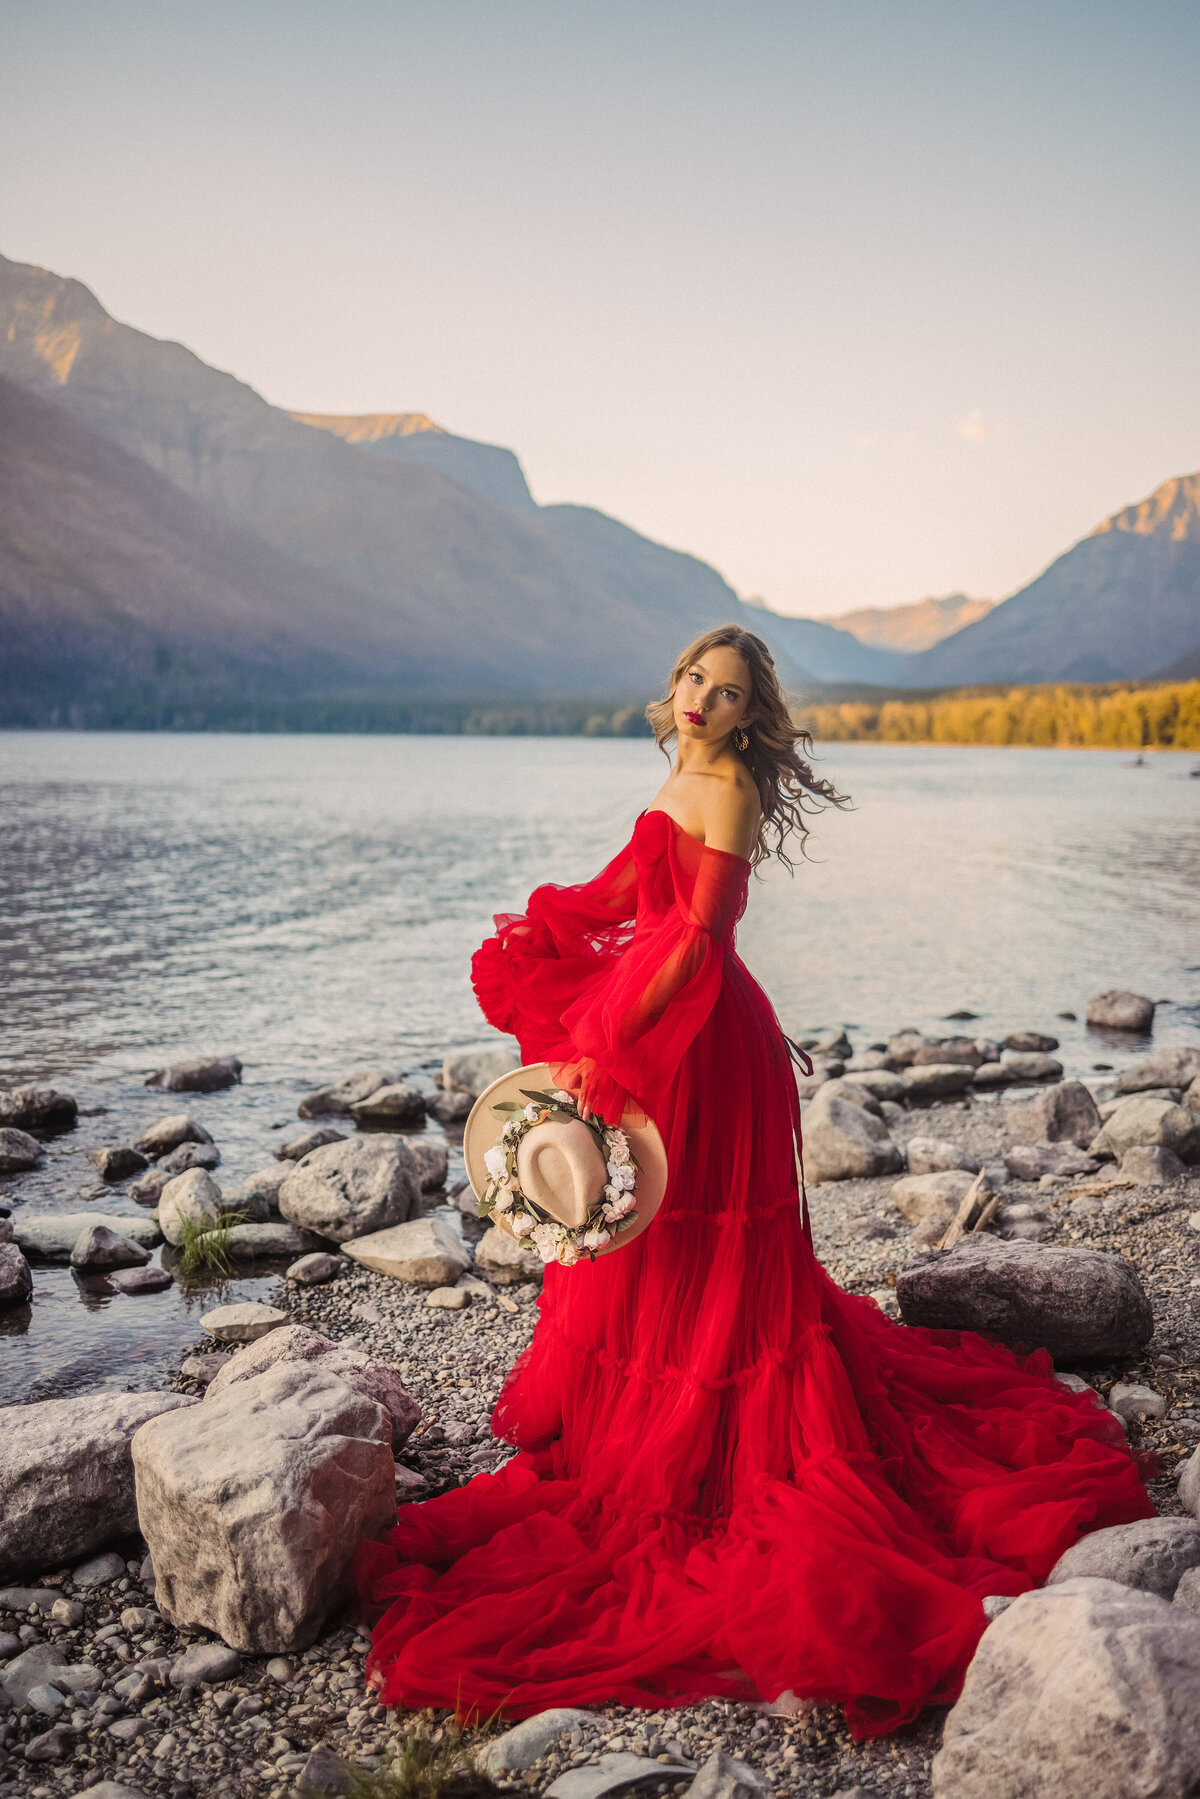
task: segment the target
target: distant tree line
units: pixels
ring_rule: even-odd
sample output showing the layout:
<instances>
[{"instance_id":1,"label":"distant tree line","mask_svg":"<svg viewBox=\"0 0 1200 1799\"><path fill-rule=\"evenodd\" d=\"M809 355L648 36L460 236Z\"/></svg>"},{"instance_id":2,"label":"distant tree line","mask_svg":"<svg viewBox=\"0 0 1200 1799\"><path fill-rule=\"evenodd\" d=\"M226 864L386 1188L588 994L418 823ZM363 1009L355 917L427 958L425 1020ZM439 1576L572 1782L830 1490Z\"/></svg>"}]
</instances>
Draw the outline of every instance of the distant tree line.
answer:
<instances>
[{"instance_id":1,"label":"distant tree line","mask_svg":"<svg viewBox=\"0 0 1200 1799\"><path fill-rule=\"evenodd\" d=\"M471 700L393 701L377 697L248 699L207 695L184 698L135 693L108 698L41 702L35 696L15 695L0 699L0 728L26 728L243 733L420 734L447 735L636 737L652 735L641 703L589 699L503 702Z\"/></svg>"},{"instance_id":2,"label":"distant tree line","mask_svg":"<svg viewBox=\"0 0 1200 1799\"><path fill-rule=\"evenodd\" d=\"M970 688L925 696L801 704L793 714L818 740L1103 748L1200 750L1200 681L1139 687L1126 684Z\"/></svg>"}]
</instances>

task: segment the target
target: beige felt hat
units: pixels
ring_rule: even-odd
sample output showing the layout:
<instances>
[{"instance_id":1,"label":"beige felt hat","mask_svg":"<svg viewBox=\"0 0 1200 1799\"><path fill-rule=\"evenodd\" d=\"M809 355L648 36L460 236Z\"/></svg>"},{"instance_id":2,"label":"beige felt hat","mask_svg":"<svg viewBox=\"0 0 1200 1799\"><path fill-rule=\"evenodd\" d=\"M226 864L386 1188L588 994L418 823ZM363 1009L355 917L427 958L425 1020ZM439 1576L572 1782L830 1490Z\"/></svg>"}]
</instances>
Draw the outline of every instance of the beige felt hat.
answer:
<instances>
[{"instance_id":1,"label":"beige felt hat","mask_svg":"<svg viewBox=\"0 0 1200 1799\"><path fill-rule=\"evenodd\" d=\"M523 1193L552 1218L571 1229L580 1228L600 1196L607 1179L606 1163L595 1133L580 1120L551 1118L523 1134L517 1152L517 1173ZM550 1063L520 1066L494 1081L476 1100L464 1126L463 1148L468 1178L478 1200L490 1181L484 1161L485 1153L498 1143L507 1115L490 1109L504 1100L525 1104L528 1091L545 1092L556 1087ZM667 1158L661 1136L652 1121L642 1125L620 1124L637 1167L635 1195L636 1222L617 1231L609 1245L595 1253L603 1255L626 1246L647 1228L661 1205L667 1183ZM497 1228L509 1229L505 1217L493 1215Z\"/></svg>"}]
</instances>

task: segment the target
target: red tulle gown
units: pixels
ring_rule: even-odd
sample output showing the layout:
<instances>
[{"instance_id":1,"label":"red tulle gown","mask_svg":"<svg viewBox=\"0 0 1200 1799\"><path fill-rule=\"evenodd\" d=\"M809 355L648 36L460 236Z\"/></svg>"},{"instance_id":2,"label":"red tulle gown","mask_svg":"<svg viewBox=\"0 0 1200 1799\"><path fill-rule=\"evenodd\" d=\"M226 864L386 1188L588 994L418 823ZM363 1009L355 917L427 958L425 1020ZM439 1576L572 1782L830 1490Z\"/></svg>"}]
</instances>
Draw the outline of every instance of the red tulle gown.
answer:
<instances>
[{"instance_id":1,"label":"red tulle gown","mask_svg":"<svg viewBox=\"0 0 1200 1799\"><path fill-rule=\"evenodd\" d=\"M524 1060L583 1065L591 1104L612 1119L631 1096L659 1125L671 1167L666 1199L651 1227L627 1248L570 1269L549 1267L533 1342L509 1376L493 1416L494 1431L521 1451L502 1468L429 1502L405 1506L386 1542L362 1545L359 1590L379 1615L367 1672L386 1703L522 1716L550 1706L619 1701L655 1709L715 1696L772 1701L783 1692L841 1705L856 1737L882 1733L955 1696L984 1625L983 1596L1026 1591L1083 1532L1154 1513L1117 1421L1092 1399L1055 1383L1044 1351L1024 1359L977 1336L905 1327L835 1286L814 1258L800 1205L794 1145L801 1119L789 1053L771 1004L734 953L734 927L746 904L748 861L700 844L660 810L640 815L631 842L591 883L537 889L524 916L503 916L472 962L475 988L489 1021L518 1038Z\"/></svg>"}]
</instances>

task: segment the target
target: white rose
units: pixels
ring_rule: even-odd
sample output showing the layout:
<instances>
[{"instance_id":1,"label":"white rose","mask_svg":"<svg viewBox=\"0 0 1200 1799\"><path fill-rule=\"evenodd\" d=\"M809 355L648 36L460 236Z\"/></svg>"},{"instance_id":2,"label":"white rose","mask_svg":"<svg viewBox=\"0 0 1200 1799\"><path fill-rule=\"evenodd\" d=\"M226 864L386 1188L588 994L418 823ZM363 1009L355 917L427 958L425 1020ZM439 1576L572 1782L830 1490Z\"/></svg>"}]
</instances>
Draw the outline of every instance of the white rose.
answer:
<instances>
[{"instance_id":1,"label":"white rose","mask_svg":"<svg viewBox=\"0 0 1200 1799\"><path fill-rule=\"evenodd\" d=\"M508 1122L504 1125L502 1135L506 1138L510 1139L516 1135L518 1131L518 1121L514 1118L510 1118Z\"/></svg>"},{"instance_id":2,"label":"white rose","mask_svg":"<svg viewBox=\"0 0 1200 1799\"><path fill-rule=\"evenodd\" d=\"M531 1122L536 1121L541 1115L541 1107L535 1103L531 1102L525 1106L523 1114L524 1119Z\"/></svg>"},{"instance_id":3,"label":"white rose","mask_svg":"<svg viewBox=\"0 0 1200 1799\"><path fill-rule=\"evenodd\" d=\"M609 1222L615 1222L619 1220L632 1210L634 1203L633 1195L629 1193L620 1193L617 1198L605 1204L603 1210L603 1216Z\"/></svg>"},{"instance_id":4,"label":"white rose","mask_svg":"<svg viewBox=\"0 0 1200 1799\"><path fill-rule=\"evenodd\" d=\"M611 1240L611 1233L602 1228L595 1227L586 1232L582 1240L583 1249L594 1252L602 1248Z\"/></svg>"},{"instance_id":5,"label":"white rose","mask_svg":"<svg viewBox=\"0 0 1200 1799\"><path fill-rule=\"evenodd\" d=\"M508 1212L514 1201L514 1195L508 1187L501 1187L495 1198L493 1206L494 1212L502 1214Z\"/></svg>"},{"instance_id":6,"label":"white rose","mask_svg":"<svg viewBox=\"0 0 1200 1799\"><path fill-rule=\"evenodd\" d=\"M607 1165L610 1184L620 1191L632 1191L636 1181L636 1174L631 1165L620 1165L611 1161Z\"/></svg>"},{"instance_id":7,"label":"white rose","mask_svg":"<svg viewBox=\"0 0 1200 1799\"><path fill-rule=\"evenodd\" d=\"M569 1093L562 1090L553 1090L551 1094L552 1099L560 1105L574 1107L574 1097Z\"/></svg>"},{"instance_id":8,"label":"white rose","mask_svg":"<svg viewBox=\"0 0 1200 1799\"><path fill-rule=\"evenodd\" d=\"M556 1229L546 1221L536 1225L531 1232L531 1239L543 1261L547 1263L555 1259L557 1246Z\"/></svg>"},{"instance_id":9,"label":"white rose","mask_svg":"<svg viewBox=\"0 0 1200 1799\"><path fill-rule=\"evenodd\" d=\"M513 1232L519 1238L523 1238L531 1234L536 1229L536 1221L526 1213L517 1213L510 1221Z\"/></svg>"},{"instance_id":10,"label":"white rose","mask_svg":"<svg viewBox=\"0 0 1200 1799\"><path fill-rule=\"evenodd\" d=\"M603 1196L606 1201L611 1202L617 1201L620 1197L622 1190L611 1182L605 1185L603 1192Z\"/></svg>"},{"instance_id":11,"label":"white rose","mask_svg":"<svg viewBox=\"0 0 1200 1799\"><path fill-rule=\"evenodd\" d=\"M630 1151L627 1142L622 1134L617 1133L609 1148L609 1167L622 1166L630 1162Z\"/></svg>"},{"instance_id":12,"label":"white rose","mask_svg":"<svg viewBox=\"0 0 1200 1799\"><path fill-rule=\"evenodd\" d=\"M501 1146L497 1145L488 1149L484 1155L484 1165L490 1177L494 1180L500 1181L505 1176L507 1168L507 1154Z\"/></svg>"}]
</instances>

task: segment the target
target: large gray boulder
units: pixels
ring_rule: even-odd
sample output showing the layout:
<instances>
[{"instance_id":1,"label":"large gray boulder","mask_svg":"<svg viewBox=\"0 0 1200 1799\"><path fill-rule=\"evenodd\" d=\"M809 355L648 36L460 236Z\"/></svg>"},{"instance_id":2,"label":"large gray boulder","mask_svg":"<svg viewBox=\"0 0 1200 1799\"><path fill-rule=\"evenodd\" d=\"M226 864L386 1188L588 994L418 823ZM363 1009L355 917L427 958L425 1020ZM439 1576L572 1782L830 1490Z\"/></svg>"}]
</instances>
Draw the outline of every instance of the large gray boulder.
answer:
<instances>
[{"instance_id":1,"label":"large gray boulder","mask_svg":"<svg viewBox=\"0 0 1200 1799\"><path fill-rule=\"evenodd\" d=\"M221 1090L240 1083L243 1065L235 1055L211 1058L193 1058L156 1071L146 1079L145 1085L173 1092L211 1092Z\"/></svg>"},{"instance_id":2,"label":"large gray boulder","mask_svg":"<svg viewBox=\"0 0 1200 1799\"><path fill-rule=\"evenodd\" d=\"M0 1308L27 1303L32 1295L32 1272L26 1258L14 1242L0 1242Z\"/></svg>"},{"instance_id":3,"label":"large gray boulder","mask_svg":"<svg viewBox=\"0 0 1200 1799\"><path fill-rule=\"evenodd\" d=\"M420 1172L407 1144L397 1136L380 1134L353 1138L314 1150L293 1167L279 1190L279 1209L286 1220L338 1244L404 1222L419 1208Z\"/></svg>"},{"instance_id":4,"label":"large gray boulder","mask_svg":"<svg viewBox=\"0 0 1200 1799\"><path fill-rule=\"evenodd\" d=\"M1150 998L1126 990L1105 990L1091 996L1086 1005L1086 1021L1090 1025L1145 1034L1152 1029L1156 1004Z\"/></svg>"},{"instance_id":5,"label":"large gray boulder","mask_svg":"<svg viewBox=\"0 0 1200 1799\"><path fill-rule=\"evenodd\" d=\"M1088 1089L1078 1082L1068 1081L1042 1090L1025 1100L1008 1105L1005 1110L1005 1126L1008 1141L1011 1145L1065 1142L1085 1150L1100 1128L1100 1117L1095 1101Z\"/></svg>"},{"instance_id":6,"label":"large gray boulder","mask_svg":"<svg viewBox=\"0 0 1200 1799\"><path fill-rule=\"evenodd\" d=\"M448 1219L433 1214L345 1241L343 1252L368 1268L408 1284L429 1287L451 1286L470 1266L471 1256L460 1233Z\"/></svg>"},{"instance_id":7,"label":"large gray boulder","mask_svg":"<svg viewBox=\"0 0 1200 1799\"><path fill-rule=\"evenodd\" d=\"M291 1161L274 1163L249 1175L235 1194L229 1200L229 1206L248 1222L264 1222L279 1215L279 1197L283 1184L294 1169Z\"/></svg>"},{"instance_id":8,"label":"large gray boulder","mask_svg":"<svg viewBox=\"0 0 1200 1799\"><path fill-rule=\"evenodd\" d=\"M351 1105L399 1079L398 1073L380 1069L353 1072L334 1084L314 1090L303 1097L298 1105L298 1115L303 1119L330 1115L349 1116Z\"/></svg>"},{"instance_id":9,"label":"large gray boulder","mask_svg":"<svg viewBox=\"0 0 1200 1799\"><path fill-rule=\"evenodd\" d=\"M1045 1052L1035 1051L1004 1050L1000 1059L1001 1066L1012 1081L1020 1082L1056 1080L1063 1075L1063 1064Z\"/></svg>"},{"instance_id":10,"label":"large gray boulder","mask_svg":"<svg viewBox=\"0 0 1200 1799\"><path fill-rule=\"evenodd\" d=\"M244 1348L225 1363L209 1384L208 1395L218 1394L283 1362L315 1364L343 1379L352 1390L381 1404L391 1420L393 1448L399 1451L420 1419L420 1403L409 1393L394 1370L360 1350L341 1345L301 1325L284 1326Z\"/></svg>"},{"instance_id":11,"label":"large gray boulder","mask_svg":"<svg viewBox=\"0 0 1200 1799\"><path fill-rule=\"evenodd\" d=\"M10 1174L28 1171L37 1167L44 1153L42 1146L36 1139L23 1130L12 1127L2 1127L0 1131L0 1174Z\"/></svg>"},{"instance_id":12,"label":"large gray boulder","mask_svg":"<svg viewBox=\"0 0 1200 1799\"><path fill-rule=\"evenodd\" d=\"M1121 1072L1116 1083L1117 1093L1132 1093L1159 1088L1186 1089L1192 1081L1200 1077L1200 1048L1189 1046L1170 1046L1156 1049L1147 1057Z\"/></svg>"},{"instance_id":13,"label":"large gray boulder","mask_svg":"<svg viewBox=\"0 0 1200 1799\"><path fill-rule=\"evenodd\" d=\"M172 1178L162 1191L158 1209L159 1225L168 1242L175 1246L182 1244L187 1226L209 1230L219 1222L222 1212L221 1189L205 1169L193 1168Z\"/></svg>"},{"instance_id":14,"label":"large gray boulder","mask_svg":"<svg viewBox=\"0 0 1200 1799\"><path fill-rule=\"evenodd\" d=\"M71 1129L76 1122L78 1107L74 1096L48 1086L29 1086L20 1088L0 1089L0 1126L31 1132L50 1134Z\"/></svg>"},{"instance_id":15,"label":"large gray boulder","mask_svg":"<svg viewBox=\"0 0 1200 1799\"><path fill-rule=\"evenodd\" d=\"M963 1037L955 1037L928 1042L918 1046L911 1057L910 1066L959 1064L974 1069L983 1062L984 1056L976 1040Z\"/></svg>"},{"instance_id":16,"label":"large gray boulder","mask_svg":"<svg viewBox=\"0 0 1200 1799\"><path fill-rule=\"evenodd\" d=\"M1091 1154L1120 1158L1134 1146L1159 1146L1172 1151L1183 1161L1200 1160L1200 1117L1182 1105L1141 1093L1126 1099L1111 1115L1089 1145Z\"/></svg>"},{"instance_id":17,"label":"large gray boulder","mask_svg":"<svg viewBox=\"0 0 1200 1799\"><path fill-rule=\"evenodd\" d=\"M1100 1578L1171 1599L1184 1572L1200 1566L1200 1522L1190 1518L1158 1517L1095 1530L1070 1547L1060 1558L1047 1577L1048 1586L1077 1578Z\"/></svg>"},{"instance_id":18,"label":"large gray boulder","mask_svg":"<svg viewBox=\"0 0 1200 1799\"><path fill-rule=\"evenodd\" d=\"M132 1239L146 1248L153 1248L162 1241L162 1234L156 1219L144 1216L107 1214L102 1212L74 1211L54 1214L18 1215L13 1221L16 1242L25 1254L49 1261L68 1261L82 1231L93 1226L102 1226Z\"/></svg>"},{"instance_id":19,"label":"large gray boulder","mask_svg":"<svg viewBox=\"0 0 1200 1799\"><path fill-rule=\"evenodd\" d=\"M475 1098L501 1076L521 1066L519 1057L508 1045L496 1044L459 1050L444 1057L441 1074L443 1090L448 1093L464 1092Z\"/></svg>"},{"instance_id":20,"label":"large gray boulder","mask_svg":"<svg viewBox=\"0 0 1200 1799\"><path fill-rule=\"evenodd\" d=\"M904 1166L903 1156L892 1139L883 1120L848 1099L835 1097L827 1100L819 1096L809 1106L803 1117L803 1147L805 1172L808 1179L817 1182L868 1177L901 1171Z\"/></svg>"},{"instance_id":21,"label":"large gray boulder","mask_svg":"<svg viewBox=\"0 0 1200 1799\"><path fill-rule=\"evenodd\" d=\"M1024 1349L1046 1348L1057 1363L1109 1360L1141 1350L1153 1334L1153 1317L1148 1299L1134 1268L1115 1255L1087 1249L973 1235L946 1251L936 1251L915 1259L897 1276L896 1293L903 1322L938 1329L977 1331Z\"/></svg>"},{"instance_id":22,"label":"large gray boulder","mask_svg":"<svg viewBox=\"0 0 1200 1799\"><path fill-rule=\"evenodd\" d=\"M0 1418L0 1579L60 1567L130 1532L137 1526L129 1443L135 1431L150 1418L197 1403L186 1395L160 1393L106 1393L1 1408Z\"/></svg>"},{"instance_id":23,"label":"large gray boulder","mask_svg":"<svg viewBox=\"0 0 1200 1799\"><path fill-rule=\"evenodd\" d=\"M421 1191L425 1193L436 1192L444 1186L448 1174L449 1158L446 1143L422 1140L420 1136L408 1139L409 1148L416 1162Z\"/></svg>"},{"instance_id":24,"label":"large gray boulder","mask_svg":"<svg viewBox=\"0 0 1200 1799\"><path fill-rule=\"evenodd\" d=\"M69 1663L65 1645L38 1642L7 1663L0 1677L0 1689L14 1708L22 1709L28 1706L31 1694L40 1687L51 1686L61 1695L97 1689L103 1684L104 1677L100 1669L91 1663Z\"/></svg>"},{"instance_id":25,"label":"large gray boulder","mask_svg":"<svg viewBox=\"0 0 1200 1799\"><path fill-rule=\"evenodd\" d=\"M169 1114L157 1120L134 1139L133 1147L153 1160L165 1155L187 1142L210 1145L213 1140L207 1129L187 1113Z\"/></svg>"},{"instance_id":26,"label":"large gray boulder","mask_svg":"<svg viewBox=\"0 0 1200 1799\"><path fill-rule=\"evenodd\" d=\"M962 1695L946 1719L942 1747L931 1767L933 1799L1081 1799L1186 1798L1200 1790L1200 1619L1156 1596L1097 1579L1076 1579L1019 1597L987 1629L968 1671Z\"/></svg>"},{"instance_id":27,"label":"large gray boulder","mask_svg":"<svg viewBox=\"0 0 1200 1799\"><path fill-rule=\"evenodd\" d=\"M349 1567L358 1543L392 1523L396 1506L391 1422L383 1408L319 1366L284 1362L204 1400L179 1429L167 1415L142 1427L133 1440L138 1517L155 1569L155 1604L172 1625L205 1628L244 1653L286 1653L311 1645L331 1610L349 1598Z\"/></svg>"}]
</instances>

